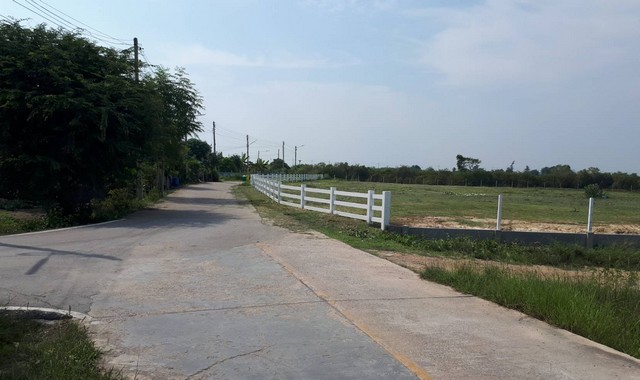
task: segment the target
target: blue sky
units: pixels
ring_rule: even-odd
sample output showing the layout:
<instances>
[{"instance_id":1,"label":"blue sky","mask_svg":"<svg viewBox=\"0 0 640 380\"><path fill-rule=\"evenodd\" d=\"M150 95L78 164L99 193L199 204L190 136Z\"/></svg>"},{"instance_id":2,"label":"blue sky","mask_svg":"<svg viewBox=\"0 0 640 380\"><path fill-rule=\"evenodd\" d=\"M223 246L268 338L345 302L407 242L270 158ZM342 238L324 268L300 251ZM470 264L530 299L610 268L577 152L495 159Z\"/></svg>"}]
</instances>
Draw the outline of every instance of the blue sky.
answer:
<instances>
[{"instance_id":1,"label":"blue sky","mask_svg":"<svg viewBox=\"0 0 640 380\"><path fill-rule=\"evenodd\" d=\"M138 36L146 60L153 64L185 67L204 99L206 110L202 120L206 131L200 138L211 143L212 120L218 125L217 146L225 155L244 152L245 134L250 136L252 158L275 159L284 140L287 163L292 164L294 146L298 146L298 159L304 163L339 162L377 166L419 165L423 167L452 168L457 154L479 158L486 169L506 168L514 160L516 170L568 163L575 170L595 166L605 171L639 172L640 116L640 1L632 0L413 1L409 0L237 0L231 1L15 0L28 7L49 5L96 29L126 42ZM11 0L0 5L0 15L31 19L28 24L34 25L45 20Z\"/></svg>"}]
</instances>

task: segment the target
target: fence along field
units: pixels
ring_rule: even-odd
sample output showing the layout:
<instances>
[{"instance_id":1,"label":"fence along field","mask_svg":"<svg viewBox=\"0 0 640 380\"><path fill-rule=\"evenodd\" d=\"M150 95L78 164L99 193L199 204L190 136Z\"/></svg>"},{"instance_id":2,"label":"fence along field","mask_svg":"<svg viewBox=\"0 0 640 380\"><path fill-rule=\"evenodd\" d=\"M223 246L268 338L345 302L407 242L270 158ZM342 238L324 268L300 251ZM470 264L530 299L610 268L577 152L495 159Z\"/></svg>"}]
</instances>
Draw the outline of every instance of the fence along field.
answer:
<instances>
[{"instance_id":1,"label":"fence along field","mask_svg":"<svg viewBox=\"0 0 640 380\"><path fill-rule=\"evenodd\" d=\"M307 179L317 179L312 175L255 175L250 178L253 187L278 203L288 206L337 215L349 218L363 220L369 224L378 223L383 231L389 226L390 212L390 192L384 191L380 194L376 194L372 189L365 192L350 192L338 190L334 187L323 189L308 187L304 184L296 185L286 185L281 181L303 181Z\"/></svg>"},{"instance_id":2,"label":"fence along field","mask_svg":"<svg viewBox=\"0 0 640 380\"><path fill-rule=\"evenodd\" d=\"M377 192L387 190L393 194L390 223L394 225L406 225L416 227L462 228L496 229L496 220L498 195L503 194L503 204L501 229L518 231L563 232L585 233L587 229L588 206L589 202L582 189L468 187L464 186L418 185L323 180L306 183L307 185L319 188L337 187L346 191L365 191L370 188ZM640 193L625 191L606 192L606 198L596 199L593 216L593 232L598 233L629 234L640 234Z\"/></svg>"}]
</instances>

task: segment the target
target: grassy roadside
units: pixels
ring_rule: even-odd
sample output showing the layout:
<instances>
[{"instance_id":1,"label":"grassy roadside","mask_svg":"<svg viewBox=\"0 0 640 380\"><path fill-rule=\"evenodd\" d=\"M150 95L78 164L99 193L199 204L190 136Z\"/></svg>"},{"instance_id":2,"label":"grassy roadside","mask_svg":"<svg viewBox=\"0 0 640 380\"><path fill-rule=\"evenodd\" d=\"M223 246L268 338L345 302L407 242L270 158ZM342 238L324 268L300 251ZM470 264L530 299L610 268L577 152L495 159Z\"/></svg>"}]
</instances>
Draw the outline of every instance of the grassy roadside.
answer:
<instances>
[{"instance_id":1,"label":"grassy roadside","mask_svg":"<svg viewBox=\"0 0 640 380\"><path fill-rule=\"evenodd\" d=\"M136 199L125 189L115 189L110 191L105 199L99 200L94 200L73 215L63 215L59 209L55 208L50 209L46 212L41 208L37 207L32 204L16 200L15 201L0 199L0 235L17 234L96 223L118 219L156 203L161 199L159 192L155 191L149 192L144 199Z\"/></svg>"},{"instance_id":2,"label":"grassy roadside","mask_svg":"<svg viewBox=\"0 0 640 380\"><path fill-rule=\"evenodd\" d=\"M316 230L350 245L373 253L380 251L390 251L416 255L443 257L455 259L475 259L521 265L544 265L559 268L587 271L586 276L562 277L541 277L529 271L515 272L497 268L480 269L469 267L455 267L451 269L427 268L421 275L426 279L451 286L463 292L472 294L520 311L621 351L640 358L640 290L638 286L638 272L640 268L640 250L629 247L610 247L598 249L587 249L577 246L525 246L467 239L431 240L388 233L366 226L363 222L278 205L249 186L236 186L236 195L247 199L257 210L261 216L277 225L297 231Z\"/></svg>"},{"instance_id":3,"label":"grassy roadside","mask_svg":"<svg viewBox=\"0 0 640 380\"><path fill-rule=\"evenodd\" d=\"M541 278L531 273L518 273L494 267L481 269L465 266L450 270L439 268L426 268L421 274L422 278L450 286L463 293L472 294L526 314L638 358L640 358L640 292L637 273L632 277L618 271L610 271L595 273L591 277L579 279L563 277Z\"/></svg>"},{"instance_id":4,"label":"grassy roadside","mask_svg":"<svg viewBox=\"0 0 640 380\"><path fill-rule=\"evenodd\" d=\"M43 323L21 315L4 311L0 313L0 379L34 379L61 380L76 379L103 380L124 379L121 375L113 371L103 371L99 365L101 353L95 347L89 338L86 329L73 320L67 319L55 321L51 323Z\"/></svg>"}]
</instances>

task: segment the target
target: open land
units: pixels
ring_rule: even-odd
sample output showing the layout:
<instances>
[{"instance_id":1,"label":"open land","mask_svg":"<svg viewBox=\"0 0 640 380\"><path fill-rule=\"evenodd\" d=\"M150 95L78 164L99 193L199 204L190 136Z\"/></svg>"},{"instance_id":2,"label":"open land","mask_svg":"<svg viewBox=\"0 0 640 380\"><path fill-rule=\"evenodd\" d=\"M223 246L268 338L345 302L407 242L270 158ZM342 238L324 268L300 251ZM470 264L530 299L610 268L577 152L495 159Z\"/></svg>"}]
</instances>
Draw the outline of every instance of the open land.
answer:
<instances>
[{"instance_id":1,"label":"open land","mask_svg":"<svg viewBox=\"0 0 640 380\"><path fill-rule=\"evenodd\" d=\"M339 190L361 192L372 189L377 192L388 191L392 193L391 224L418 227L496 229L497 199L499 194L503 194L502 230L522 231L585 232L588 214L588 201L582 189L529 188L480 187L417 185L324 180L308 183L309 187L324 188L335 187ZM593 232L598 233L627 234L640 234L640 193L625 191L605 192L605 198L596 200Z\"/></svg>"}]
</instances>

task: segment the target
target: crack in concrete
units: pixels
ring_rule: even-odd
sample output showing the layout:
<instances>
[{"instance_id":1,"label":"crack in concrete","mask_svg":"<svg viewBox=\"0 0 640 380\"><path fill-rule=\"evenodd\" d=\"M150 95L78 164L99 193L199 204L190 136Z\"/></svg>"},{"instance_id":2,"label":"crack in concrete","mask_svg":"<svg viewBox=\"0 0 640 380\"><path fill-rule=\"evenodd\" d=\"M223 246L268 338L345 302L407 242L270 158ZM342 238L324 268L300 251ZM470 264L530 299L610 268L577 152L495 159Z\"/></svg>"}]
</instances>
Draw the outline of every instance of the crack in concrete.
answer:
<instances>
[{"instance_id":1,"label":"crack in concrete","mask_svg":"<svg viewBox=\"0 0 640 380\"><path fill-rule=\"evenodd\" d=\"M260 352L270 347L271 346L267 346L257 350L232 356L215 362L209 366L194 373L185 378L185 380L188 380L193 378L194 377L204 373L208 371L214 367L227 361L235 359L240 357L252 355Z\"/></svg>"},{"instance_id":2,"label":"crack in concrete","mask_svg":"<svg viewBox=\"0 0 640 380\"><path fill-rule=\"evenodd\" d=\"M169 315L188 314L202 312L229 311L232 310L243 310L284 306L294 306L310 304L348 302L397 301L425 300L432 299L444 299L467 298L475 297L471 295L460 295L458 296L444 296L422 297L408 297L386 298L366 298L344 299L329 299L321 298L317 300L310 301L288 302L263 304L234 306L215 308L203 308L186 310L166 311L162 312L138 314L139 313L119 314L92 317L96 320L108 319L122 317L141 317L152 316Z\"/></svg>"},{"instance_id":3,"label":"crack in concrete","mask_svg":"<svg viewBox=\"0 0 640 380\"><path fill-rule=\"evenodd\" d=\"M45 294L30 294L22 293L13 289L5 288L0 286L0 290L5 291L19 295L25 297L34 299L45 304L50 307L55 308L56 306L43 299L47 297L47 295ZM10 298L6 304L10 304L14 298Z\"/></svg>"}]
</instances>

